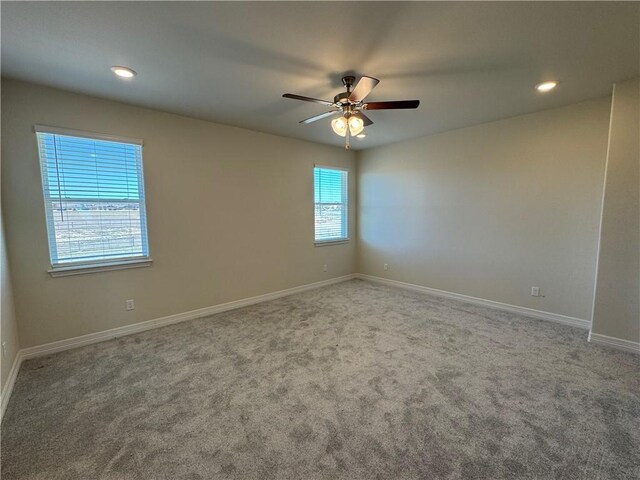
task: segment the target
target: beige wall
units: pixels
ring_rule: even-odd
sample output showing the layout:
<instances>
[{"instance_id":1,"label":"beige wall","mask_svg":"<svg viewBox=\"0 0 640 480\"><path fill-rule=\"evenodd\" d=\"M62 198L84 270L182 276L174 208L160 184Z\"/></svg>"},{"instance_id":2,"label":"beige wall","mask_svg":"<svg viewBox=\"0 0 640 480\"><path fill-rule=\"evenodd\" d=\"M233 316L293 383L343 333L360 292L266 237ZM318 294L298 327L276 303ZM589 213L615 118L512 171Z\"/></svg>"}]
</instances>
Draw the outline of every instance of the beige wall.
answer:
<instances>
[{"instance_id":1,"label":"beige wall","mask_svg":"<svg viewBox=\"0 0 640 480\"><path fill-rule=\"evenodd\" d=\"M3 207L0 205L0 344L4 344L4 351L0 351L0 391L5 394L5 387L12 367L20 347L18 338L17 323L13 295L13 291L6 245L4 225Z\"/></svg>"},{"instance_id":2,"label":"beige wall","mask_svg":"<svg viewBox=\"0 0 640 480\"><path fill-rule=\"evenodd\" d=\"M363 151L358 157L359 181L358 188L359 232L358 269L363 273L491 300L584 319L591 317L600 206L607 144L610 97ZM544 297L530 297L530 286L539 286ZM383 263L389 264L389 270L384 272Z\"/></svg>"},{"instance_id":3,"label":"beige wall","mask_svg":"<svg viewBox=\"0 0 640 480\"><path fill-rule=\"evenodd\" d=\"M599 334L636 342L640 341L640 129L640 79L615 84L612 105L604 199L603 204L597 279L592 332Z\"/></svg>"},{"instance_id":4,"label":"beige wall","mask_svg":"<svg viewBox=\"0 0 640 480\"><path fill-rule=\"evenodd\" d=\"M584 319L591 318L600 210L611 101L606 98L359 152L357 172L353 154L331 147L234 128L15 81L2 80L2 196L20 338L23 348L327 279L355 271ZM32 128L35 123L143 138L152 267L57 278L47 275L49 264L36 144ZM313 247L312 164L350 167L350 244ZM355 243L355 173L359 174L359 220L357 263ZM130 297L136 300L136 310L127 313L123 302ZM530 286L539 286L544 297L530 297ZM3 337L14 335L6 324L3 303ZM597 332L618 337L620 331L601 329Z\"/></svg>"},{"instance_id":5,"label":"beige wall","mask_svg":"<svg viewBox=\"0 0 640 480\"><path fill-rule=\"evenodd\" d=\"M0 340L5 346L5 350L4 355L0 355L0 382L1 390L4 394L5 385L19 348L18 336L13 296L13 292L6 249L5 236L1 212L0 214L0 318Z\"/></svg>"},{"instance_id":6,"label":"beige wall","mask_svg":"<svg viewBox=\"0 0 640 480\"><path fill-rule=\"evenodd\" d=\"M354 272L355 248L355 155L336 148L244 130L5 79L2 85L2 191L8 248L13 271L14 294L22 347L27 347L328 279ZM32 128L35 123L144 139L144 161L150 250L154 263L152 267L56 278L48 276L49 261L36 141ZM313 163L350 167L350 229L353 240L349 244L315 247L313 241ZM136 310L125 312L125 300L130 298L136 301ZM328 272L322 272L322 264L328 264Z\"/></svg>"}]
</instances>

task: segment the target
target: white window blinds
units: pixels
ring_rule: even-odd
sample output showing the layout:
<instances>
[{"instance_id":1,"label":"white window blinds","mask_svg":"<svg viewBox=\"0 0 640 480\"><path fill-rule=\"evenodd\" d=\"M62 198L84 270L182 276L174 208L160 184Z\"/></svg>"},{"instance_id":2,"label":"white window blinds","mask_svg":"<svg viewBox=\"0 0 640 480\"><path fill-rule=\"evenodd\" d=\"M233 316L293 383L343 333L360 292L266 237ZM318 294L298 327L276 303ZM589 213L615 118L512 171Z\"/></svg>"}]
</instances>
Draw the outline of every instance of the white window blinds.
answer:
<instances>
[{"instance_id":1,"label":"white window blinds","mask_svg":"<svg viewBox=\"0 0 640 480\"><path fill-rule=\"evenodd\" d=\"M45 127L36 127L42 178L51 262L53 267L71 265L108 263L119 261L148 258L148 246L142 160L142 143L136 140L118 141L110 137L92 136L77 131L78 135L58 133L61 130Z\"/></svg>"},{"instance_id":2,"label":"white window blinds","mask_svg":"<svg viewBox=\"0 0 640 480\"><path fill-rule=\"evenodd\" d=\"M348 236L347 225L348 197L347 199L348 183L347 178L348 172L342 169L316 166L314 170L315 216L315 242L318 243L347 240Z\"/></svg>"}]
</instances>

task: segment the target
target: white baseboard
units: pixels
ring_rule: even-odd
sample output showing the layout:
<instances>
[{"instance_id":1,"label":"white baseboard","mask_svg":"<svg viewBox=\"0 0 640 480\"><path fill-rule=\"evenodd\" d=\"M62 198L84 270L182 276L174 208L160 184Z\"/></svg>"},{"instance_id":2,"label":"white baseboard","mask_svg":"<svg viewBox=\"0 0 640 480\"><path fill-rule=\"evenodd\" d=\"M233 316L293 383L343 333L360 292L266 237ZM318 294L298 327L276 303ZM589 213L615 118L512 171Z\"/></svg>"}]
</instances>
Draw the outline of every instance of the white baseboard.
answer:
<instances>
[{"instance_id":1,"label":"white baseboard","mask_svg":"<svg viewBox=\"0 0 640 480\"><path fill-rule=\"evenodd\" d=\"M355 274L348 275L265 294L194 310L124 326L41 345L27 348L21 350L23 360L29 359L120 337L137 333L148 330L207 316L287 296L306 291L342 282L356 278Z\"/></svg>"},{"instance_id":2,"label":"white baseboard","mask_svg":"<svg viewBox=\"0 0 640 480\"><path fill-rule=\"evenodd\" d=\"M0 423L3 417L15 384L16 379L23 359L21 352L22 351L18 351L14 360L8 377L0 395L1 396L0 403Z\"/></svg>"},{"instance_id":3,"label":"white baseboard","mask_svg":"<svg viewBox=\"0 0 640 480\"><path fill-rule=\"evenodd\" d=\"M592 343L601 345L613 348L624 351L640 354L640 342L635 342L599 334L593 333L591 330L589 333L588 341Z\"/></svg>"},{"instance_id":4,"label":"white baseboard","mask_svg":"<svg viewBox=\"0 0 640 480\"><path fill-rule=\"evenodd\" d=\"M25 360L71 349L186 321L195 319L275 299L357 278L383 284L420 292L435 296L453 299L539 319L552 321L589 330L591 321L493 301L393 280L362 274L351 274L270 293L190 311L98 332L20 350L14 360L10 374L1 394L0 405L1 403L0 420L4 413L13 389L21 364ZM594 343L599 343L634 352L640 351L640 345L636 343L596 334L590 334L589 340Z\"/></svg>"},{"instance_id":5,"label":"white baseboard","mask_svg":"<svg viewBox=\"0 0 640 480\"><path fill-rule=\"evenodd\" d=\"M356 274L357 278L382 284L419 292L434 296L457 300L472 304L484 306L533 318L550 321L584 329L588 330L591 325L591 321L533 309L470 296L436 289L380 277L362 274Z\"/></svg>"}]
</instances>

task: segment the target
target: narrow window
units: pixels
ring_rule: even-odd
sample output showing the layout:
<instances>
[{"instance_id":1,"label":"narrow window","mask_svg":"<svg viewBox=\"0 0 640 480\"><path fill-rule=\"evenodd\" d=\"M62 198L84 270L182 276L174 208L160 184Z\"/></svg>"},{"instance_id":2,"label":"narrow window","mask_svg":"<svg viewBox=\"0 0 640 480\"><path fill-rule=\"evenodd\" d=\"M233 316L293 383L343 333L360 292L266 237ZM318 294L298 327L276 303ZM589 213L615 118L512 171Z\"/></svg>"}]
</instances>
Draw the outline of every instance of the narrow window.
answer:
<instances>
[{"instance_id":1,"label":"narrow window","mask_svg":"<svg viewBox=\"0 0 640 480\"><path fill-rule=\"evenodd\" d=\"M315 221L315 244L344 241L348 240L348 198L347 194L348 188L348 171L338 168L315 166L314 171Z\"/></svg>"},{"instance_id":2,"label":"narrow window","mask_svg":"<svg viewBox=\"0 0 640 480\"><path fill-rule=\"evenodd\" d=\"M72 131L68 133L59 129L36 126L52 272L58 267L81 266L94 267L149 259L142 160L142 141L123 139Z\"/></svg>"}]
</instances>

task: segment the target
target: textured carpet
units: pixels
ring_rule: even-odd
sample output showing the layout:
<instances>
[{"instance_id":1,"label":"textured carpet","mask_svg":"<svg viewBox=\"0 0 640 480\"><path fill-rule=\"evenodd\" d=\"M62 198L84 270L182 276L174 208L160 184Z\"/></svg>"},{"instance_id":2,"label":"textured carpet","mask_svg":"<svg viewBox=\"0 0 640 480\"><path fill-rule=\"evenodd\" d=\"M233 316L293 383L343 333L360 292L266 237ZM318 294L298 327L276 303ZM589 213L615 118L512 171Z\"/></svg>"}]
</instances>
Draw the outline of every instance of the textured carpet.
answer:
<instances>
[{"instance_id":1,"label":"textured carpet","mask_svg":"<svg viewBox=\"0 0 640 480\"><path fill-rule=\"evenodd\" d=\"M356 280L213 316L24 362L2 425L2 479L64 480L191 479L640 479L640 357L586 344L586 331Z\"/></svg>"}]
</instances>

